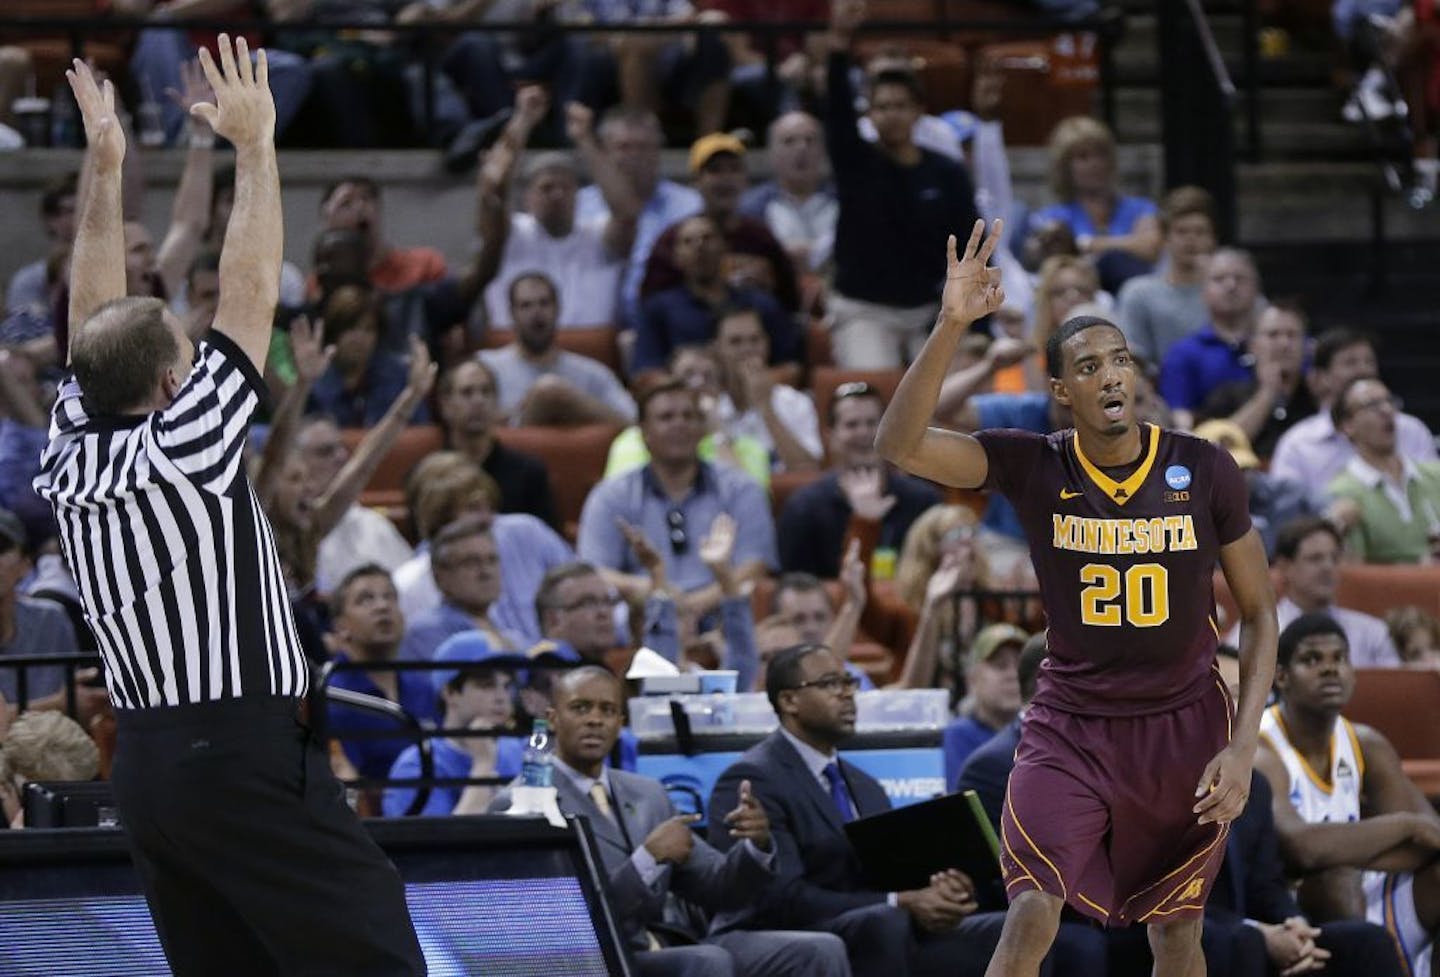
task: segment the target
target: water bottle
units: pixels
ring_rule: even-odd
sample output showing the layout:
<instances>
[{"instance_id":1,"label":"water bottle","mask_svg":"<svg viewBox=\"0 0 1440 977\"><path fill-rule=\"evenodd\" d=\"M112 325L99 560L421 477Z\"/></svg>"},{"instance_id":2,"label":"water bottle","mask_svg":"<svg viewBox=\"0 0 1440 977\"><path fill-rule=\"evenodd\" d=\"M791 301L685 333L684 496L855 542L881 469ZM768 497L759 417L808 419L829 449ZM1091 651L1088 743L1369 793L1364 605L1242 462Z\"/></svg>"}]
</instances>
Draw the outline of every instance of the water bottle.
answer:
<instances>
[{"instance_id":1,"label":"water bottle","mask_svg":"<svg viewBox=\"0 0 1440 977\"><path fill-rule=\"evenodd\" d=\"M550 788L553 783L553 754L554 746L547 719L535 719L528 744L523 754L522 773L522 784L527 787Z\"/></svg>"}]
</instances>

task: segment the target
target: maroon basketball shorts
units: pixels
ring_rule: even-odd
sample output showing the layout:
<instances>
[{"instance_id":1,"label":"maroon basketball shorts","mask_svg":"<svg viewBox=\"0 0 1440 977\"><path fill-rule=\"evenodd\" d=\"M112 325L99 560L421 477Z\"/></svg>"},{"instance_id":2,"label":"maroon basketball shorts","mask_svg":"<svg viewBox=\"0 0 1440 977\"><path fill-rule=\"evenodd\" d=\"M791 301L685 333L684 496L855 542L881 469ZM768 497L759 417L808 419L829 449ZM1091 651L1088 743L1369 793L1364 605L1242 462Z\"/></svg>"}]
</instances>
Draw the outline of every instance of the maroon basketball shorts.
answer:
<instances>
[{"instance_id":1,"label":"maroon basketball shorts","mask_svg":"<svg viewBox=\"0 0 1440 977\"><path fill-rule=\"evenodd\" d=\"M1207 763L1228 744L1234 706L1219 676L1200 698L1172 712L1132 716L1085 716L1033 704L1028 708L1004 807L1001 826L1001 861L1008 897L1033 888L1060 897L1080 913L1112 926L1199 918L1223 859L1228 825L1197 823L1195 789Z\"/></svg>"}]
</instances>

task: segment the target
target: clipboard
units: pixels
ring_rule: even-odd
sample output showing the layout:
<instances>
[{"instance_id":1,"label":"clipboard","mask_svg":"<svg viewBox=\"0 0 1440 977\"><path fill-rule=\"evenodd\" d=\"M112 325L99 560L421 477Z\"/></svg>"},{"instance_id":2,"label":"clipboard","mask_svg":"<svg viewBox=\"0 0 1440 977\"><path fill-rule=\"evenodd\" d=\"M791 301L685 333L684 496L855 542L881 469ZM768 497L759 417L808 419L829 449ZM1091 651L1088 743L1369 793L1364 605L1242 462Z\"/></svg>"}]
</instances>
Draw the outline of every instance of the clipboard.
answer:
<instances>
[{"instance_id":1,"label":"clipboard","mask_svg":"<svg viewBox=\"0 0 1440 977\"><path fill-rule=\"evenodd\" d=\"M952 868L965 872L979 890L1000 879L999 841L976 793L972 789L846 823L845 832L860 861L866 880L876 889L893 892L927 887L934 872Z\"/></svg>"}]
</instances>

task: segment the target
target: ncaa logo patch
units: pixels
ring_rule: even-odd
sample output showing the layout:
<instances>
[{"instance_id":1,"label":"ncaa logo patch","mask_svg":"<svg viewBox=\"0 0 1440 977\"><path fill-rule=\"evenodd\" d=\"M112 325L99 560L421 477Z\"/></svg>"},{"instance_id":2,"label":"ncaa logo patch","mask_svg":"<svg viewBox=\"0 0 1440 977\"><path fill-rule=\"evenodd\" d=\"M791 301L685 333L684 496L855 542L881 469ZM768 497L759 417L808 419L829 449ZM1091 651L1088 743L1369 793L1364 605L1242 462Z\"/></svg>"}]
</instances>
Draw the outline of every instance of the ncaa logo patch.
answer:
<instances>
[{"instance_id":1,"label":"ncaa logo patch","mask_svg":"<svg viewBox=\"0 0 1440 977\"><path fill-rule=\"evenodd\" d=\"M1180 490L1188 488L1193 480L1190 470L1182 465L1172 465L1165 470L1165 482L1171 489Z\"/></svg>"}]
</instances>

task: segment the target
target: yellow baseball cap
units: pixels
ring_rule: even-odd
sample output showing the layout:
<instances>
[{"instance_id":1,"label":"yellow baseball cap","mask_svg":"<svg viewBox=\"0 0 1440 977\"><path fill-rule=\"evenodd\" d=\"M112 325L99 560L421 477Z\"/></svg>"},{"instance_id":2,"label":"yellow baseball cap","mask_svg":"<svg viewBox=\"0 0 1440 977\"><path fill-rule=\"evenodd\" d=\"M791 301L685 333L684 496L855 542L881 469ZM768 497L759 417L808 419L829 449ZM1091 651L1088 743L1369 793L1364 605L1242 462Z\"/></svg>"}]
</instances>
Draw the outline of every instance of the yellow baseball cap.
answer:
<instances>
[{"instance_id":1,"label":"yellow baseball cap","mask_svg":"<svg viewBox=\"0 0 1440 977\"><path fill-rule=\"evenodd\" d=\"M740 139L728 133L716 132L701 137L692 144L689 156L689 165L691 172L699 172L716 154L727 153L743 158L747 148Z\"/></svg>"},{"instance_id":2,"label":"yellow baseball cap","mask_svg":"<svg viewBox=\"0 0 1440 977\"><path fill-rule=\"evenodd\" d=\"M1249 438L1239 425L1227 419L1212 419L1195 426L1194 434L1216 445L1227 449L1238 467L1244 470L1259 468L1261 463L1253 448Z\"/></svg>"}]
</instances>

